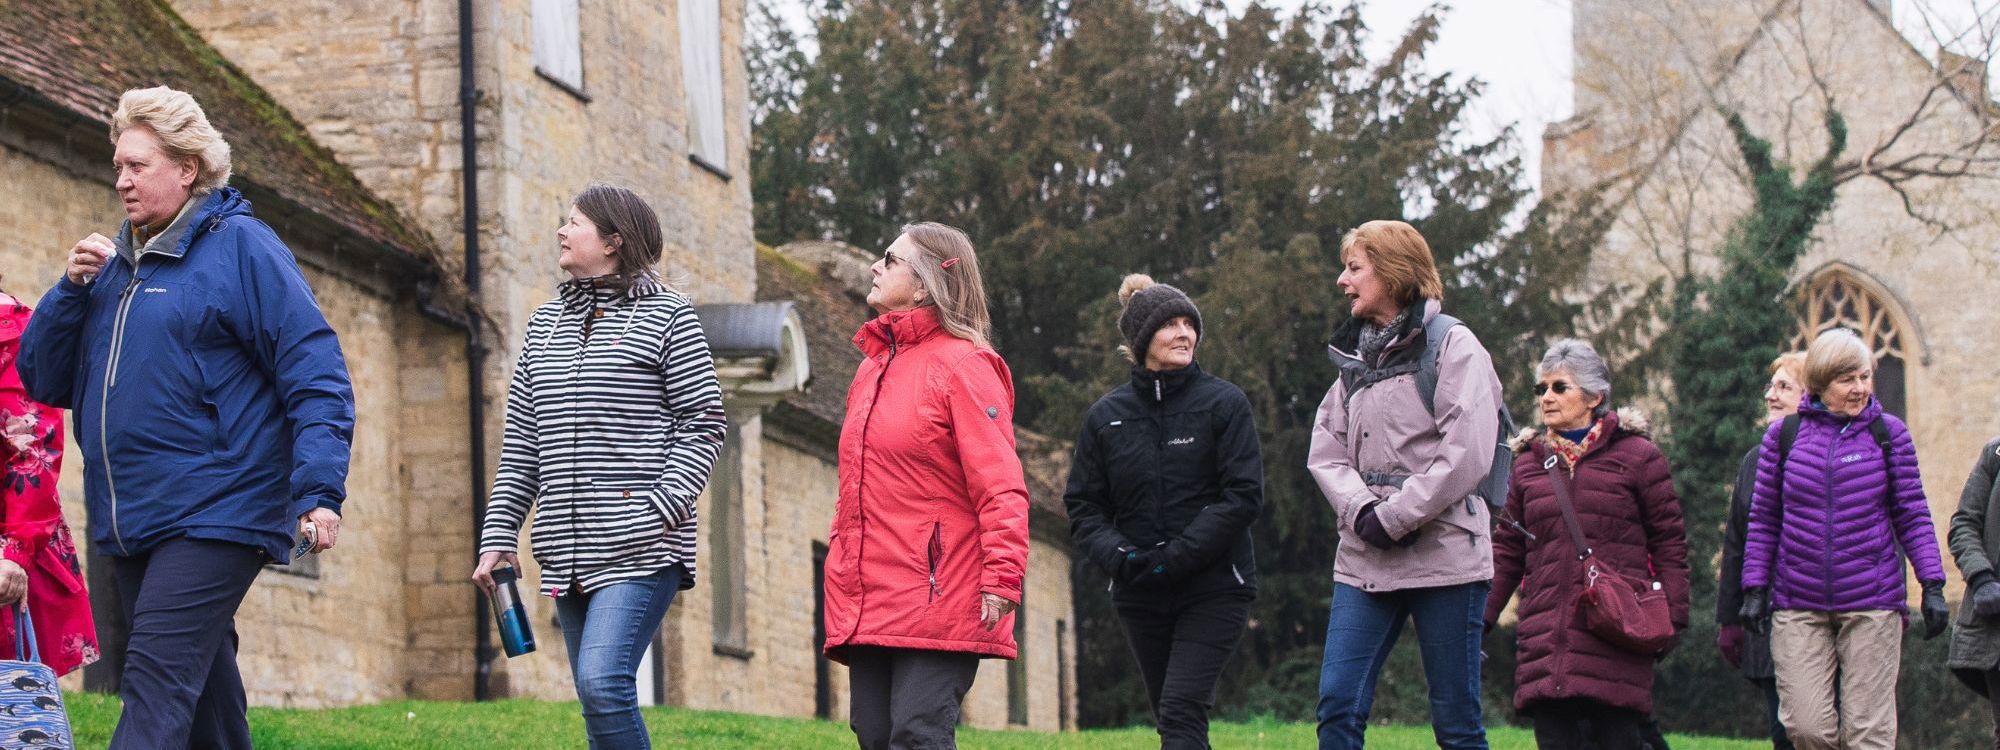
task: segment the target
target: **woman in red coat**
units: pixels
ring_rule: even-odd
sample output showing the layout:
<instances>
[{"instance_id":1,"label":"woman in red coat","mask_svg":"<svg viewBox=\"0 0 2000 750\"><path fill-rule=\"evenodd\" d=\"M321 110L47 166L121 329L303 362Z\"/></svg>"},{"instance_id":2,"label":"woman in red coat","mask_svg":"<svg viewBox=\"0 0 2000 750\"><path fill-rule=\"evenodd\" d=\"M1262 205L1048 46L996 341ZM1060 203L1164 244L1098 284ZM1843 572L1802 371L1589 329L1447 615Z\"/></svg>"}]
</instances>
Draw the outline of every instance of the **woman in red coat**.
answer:
<instances>
[{"instance_id":1,"label":"woman in red coat","mask_svg":"<svg viewBox=\"0 0 2000 750\"><path fill-rule=\"evenodd\" d=\"M865 356L850 389L840 443L840 491L830 534L824 581L826 653L850 668L851 726L863 749L952 747L962 698L974 680L979 657L1015 658L1011 613L1020 603L1028 546L1028 499L1014 442L1012 378L1004 362L987 344L989 319L973 246L961 231L934 222L908 225L872 268L873 282L866 301L880 314L854 337Z\"/></svg>"},{"instance_id":2,"label":"woman in red coat","mask_svg":"<svg viewBox=\"0 0 2000 750\"><path fill-rule=\"evenodd\" d=\"M0 462L4 462L4 478L0 478L0 545L0 606L10 610L26 594L42 661L61 675L97 660L99 655L91 611L71 533L62 516L56 485L64 443L62 411L30 400L15 367L21 332L26 329L32 311L17 299L0 292L0 432ZM16 623L12 616L0 615L0 653L15 659L26 657L13 653Z\"/></svg>"},{"instance_id":3,"label":"woman in red coat","mask_svg":"<svg viewBox=\"0 0 2000 750\"><path fill-rule=\"evenodd\" d=\"M1666 593L1674 632L1683 632L1688 622L1689 592L1684 525L1666 458L1646 435L1643 420L1635 412L1611 413L1608 367L1588 343L1572 339L1554 343L1541 363L1535 393L1545 432L1524 435L1528 444L1518 447L1504 516L1522 522L1497 526L1493 542L1495 576L1484 617L1489 628L1519 587L1515 708L1532 719L1537 745L1544 750L1596 747L1600 750L1643 750L1642 725L1652 711L1655 653L1635 653L1603 640L1587 629L1578 605L1584 575L1551 476L1559 472L1567 485L1584 540L1597 562L1630 579L1656 581Z\"/></svg>"}]
</instances>

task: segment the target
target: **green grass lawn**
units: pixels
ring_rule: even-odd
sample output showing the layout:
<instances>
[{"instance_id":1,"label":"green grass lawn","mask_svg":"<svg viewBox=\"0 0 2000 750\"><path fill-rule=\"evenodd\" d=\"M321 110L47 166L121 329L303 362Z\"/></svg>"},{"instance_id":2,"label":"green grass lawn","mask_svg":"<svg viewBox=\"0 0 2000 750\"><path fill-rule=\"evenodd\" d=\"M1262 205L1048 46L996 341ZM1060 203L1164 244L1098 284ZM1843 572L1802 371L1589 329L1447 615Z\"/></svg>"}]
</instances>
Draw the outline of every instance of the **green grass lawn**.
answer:
<instances>
[{"instance_id":1,"label":"green grass lawn","mask_svg":"<svg viewBox=\"0 0 2000 750\"><path fill-rule=\"evenodd\" d=\"M502 701L482 704L403 702L330 710L251 709L250 722L256 747L266 750L463 750L474 748L505 748L509 750L573 749L583 747L583 727L576 703ZM656 748L750 749L853 748L852 735L842 723L797 719L785 719L659 707L644 710ZM1051 734L1029 732L961 730L960 747L969 750L1139 750L1159 747L1150 727ZM1211 735L1215 748L1271 749L1312 747L1312 727L1267 721L1217 725ZM104 748L120 711L116 697L96 694L68 694L66 698L80 748ZM1383 726L1369 731L1370 749L1417 750L1436 747L1427 727ZM1754 750L1758 742L1673 736L1673 750ZM1495 729L1490 734L1493 750L1532 750L1531 734L1518 728Z\"/></svg>"}]
</instances>

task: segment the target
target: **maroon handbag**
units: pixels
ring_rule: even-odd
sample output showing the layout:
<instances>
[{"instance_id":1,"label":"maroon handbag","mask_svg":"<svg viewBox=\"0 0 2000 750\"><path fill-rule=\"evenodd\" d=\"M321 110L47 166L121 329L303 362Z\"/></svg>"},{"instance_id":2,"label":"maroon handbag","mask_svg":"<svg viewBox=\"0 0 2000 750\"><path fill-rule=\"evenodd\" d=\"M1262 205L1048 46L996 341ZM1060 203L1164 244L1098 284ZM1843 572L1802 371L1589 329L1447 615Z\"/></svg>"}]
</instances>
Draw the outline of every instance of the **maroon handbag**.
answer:
<instances>
[{"instance_id":1,"label":"maroon handbag","mask_svg":"<svg viewBox=\"0 0 2000 750\"><path fill-rule=\"evenodd\" d=\"M1543 465L1548 472L1570 536L1583 570L1583 586L1577 605L1584 611L1586 629L1599 638L1629 652L1654 655L1670 647L1675 635L1665 593L1658 581L1634 580L1599 562L1584 536L1573 506L1566 478L1557 455L1551 454Z\"/></svg>"}]
</instances>

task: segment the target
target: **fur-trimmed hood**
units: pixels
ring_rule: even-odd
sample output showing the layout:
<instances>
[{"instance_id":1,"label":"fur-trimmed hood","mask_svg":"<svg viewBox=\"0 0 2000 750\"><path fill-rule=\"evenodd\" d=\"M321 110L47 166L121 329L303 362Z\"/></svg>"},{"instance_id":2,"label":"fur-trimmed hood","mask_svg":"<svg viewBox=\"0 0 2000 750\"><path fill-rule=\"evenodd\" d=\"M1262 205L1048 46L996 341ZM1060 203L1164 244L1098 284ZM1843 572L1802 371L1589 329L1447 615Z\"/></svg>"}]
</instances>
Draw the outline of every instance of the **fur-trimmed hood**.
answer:
<instances>
[{"instance_id":1,"label":"fur-trimmed hood","mask_svg":"<svg viewBox=\"0 0 2000 750\"><path fill-rule=\"evenodd\" d=\"M1651 439L1650 420L1643 410L1635 406L1628 405L1619 408L1611 415L1615 417L1618 432L1632 434ZM1518 455L1522 454L1535 442L1543 441L1547 427L1526 427L1509 440L1509 447Z\"/></svg>"}]
</instances>

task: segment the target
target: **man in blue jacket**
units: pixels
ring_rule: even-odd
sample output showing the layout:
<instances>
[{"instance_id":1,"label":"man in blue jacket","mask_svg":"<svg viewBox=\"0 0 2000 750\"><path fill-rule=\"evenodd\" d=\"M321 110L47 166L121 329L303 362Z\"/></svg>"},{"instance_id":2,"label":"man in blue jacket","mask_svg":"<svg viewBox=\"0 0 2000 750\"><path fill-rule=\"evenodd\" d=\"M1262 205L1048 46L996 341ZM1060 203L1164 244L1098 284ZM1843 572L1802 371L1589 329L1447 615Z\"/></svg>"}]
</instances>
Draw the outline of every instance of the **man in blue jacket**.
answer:
<instances>
[{"instance_id":1,"label":"man in blue jacket","mask_svg":"<svg viewBox=\"0 0 2000 750\"><path fill-rule=\"evenodd\" d=\"M110 557L130 632L121 689L124 707L111 748L251 748L236 657L235 611L265 561L289 562L294 533L313 537L312 552L331 548L337 540L354 415L351 386L340 347L289 250L227 182L230 150L189 94L162 87L125 92L113 120L115 185L128 217L114 240L93 233L72 247L65 276L43 298L22 340L18 371L34 399L72 410L75 437L83 455L88 526L96 551Z\"/></svg>"}]
</instances>

